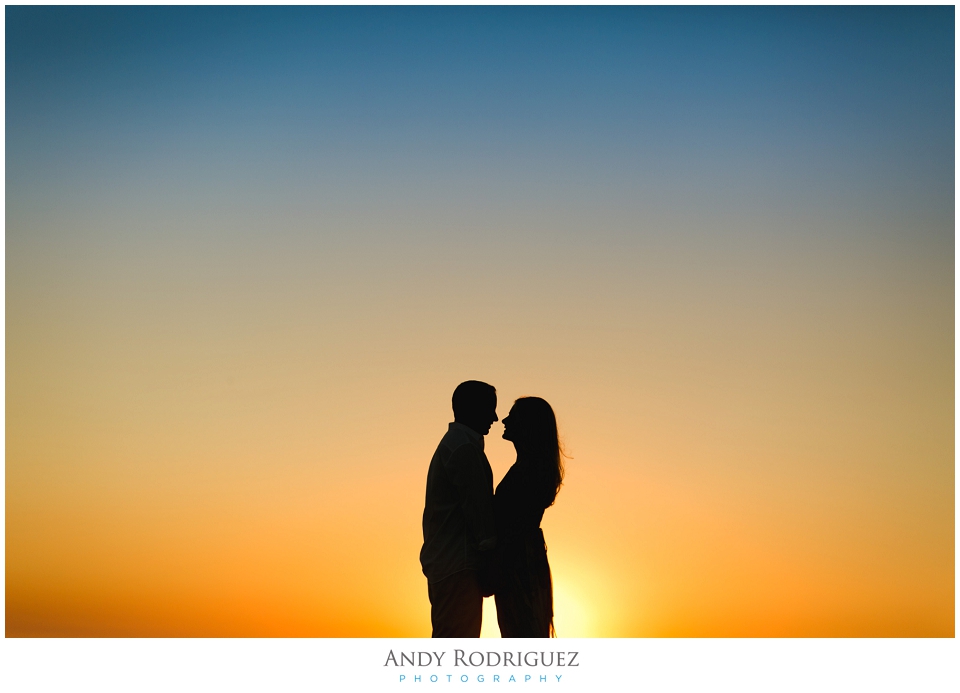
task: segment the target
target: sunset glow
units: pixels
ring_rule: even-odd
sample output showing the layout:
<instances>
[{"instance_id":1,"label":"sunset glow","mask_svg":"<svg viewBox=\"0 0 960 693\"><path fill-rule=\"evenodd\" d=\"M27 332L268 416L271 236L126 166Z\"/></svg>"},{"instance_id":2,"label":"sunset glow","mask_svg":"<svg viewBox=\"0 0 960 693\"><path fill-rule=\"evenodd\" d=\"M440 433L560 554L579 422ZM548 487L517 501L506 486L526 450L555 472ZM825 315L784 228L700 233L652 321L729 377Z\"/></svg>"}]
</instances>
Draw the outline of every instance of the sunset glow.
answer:
<instances>
[{"instance_id":1,"label":"sunset glow","mask_svg":"<svg viewBox=\"0 0 960 693\"><path fill-rule=\"evenodd\" d=\"M519 395L538 395L552 403L568 454L566 482L542 521L555 585L555 626L560 637L954 637L954 8L122 8L6 7L6 636L211 636L424 637L430 634L429 601L418 559L427 464L451 417L450 396L458 382L476 377L497 386L501 418ZM497 423L485 443L497 482L516 458ZM489 599L482 634L500 636Z\"/></svg>"}]
</instances>

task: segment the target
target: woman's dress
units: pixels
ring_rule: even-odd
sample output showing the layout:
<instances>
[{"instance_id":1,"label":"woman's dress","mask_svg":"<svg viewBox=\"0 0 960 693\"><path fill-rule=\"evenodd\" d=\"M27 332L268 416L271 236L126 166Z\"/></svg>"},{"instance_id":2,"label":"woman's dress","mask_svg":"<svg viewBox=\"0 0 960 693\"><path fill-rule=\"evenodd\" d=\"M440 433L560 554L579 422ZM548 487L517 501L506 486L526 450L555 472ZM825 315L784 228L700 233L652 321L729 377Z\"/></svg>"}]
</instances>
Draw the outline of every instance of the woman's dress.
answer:
<instances>
[{"instance_id":1,"label":"woman's dress","mask_svg":"<svg viewBox=\"0 0 960 693\"><path fill-rule=\"evenodd\" d=\"M498 620L502 637L549 637L553 632L552 584L545 543L540 524L545 508L553 502L555 491L545 473L532 463L518 459L497 486L494 500L499 552L499 578L495 596Z\"/></svg>"}]
</instances>

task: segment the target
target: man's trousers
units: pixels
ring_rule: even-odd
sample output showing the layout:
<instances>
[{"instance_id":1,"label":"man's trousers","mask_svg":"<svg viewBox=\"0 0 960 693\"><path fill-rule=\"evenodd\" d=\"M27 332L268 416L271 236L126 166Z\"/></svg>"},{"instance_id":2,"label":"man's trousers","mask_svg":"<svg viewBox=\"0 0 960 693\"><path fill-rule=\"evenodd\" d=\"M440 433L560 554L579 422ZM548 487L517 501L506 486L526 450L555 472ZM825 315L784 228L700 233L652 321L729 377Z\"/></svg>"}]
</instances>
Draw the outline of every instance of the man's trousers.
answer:
<instances>
[{"instance_id":1,"label":"man's trousers","mask_svg":"<svg viewBox=\"0 0 960 693\"><path fill-rule=\"evenodd\" d=\"M464 570L453 574L435 583L428 583L428 593L431 604L432 638L450 638L454 637L479 638L481 629L483 596L481 595L476 570Z\"/></svg>"}]
</instances>

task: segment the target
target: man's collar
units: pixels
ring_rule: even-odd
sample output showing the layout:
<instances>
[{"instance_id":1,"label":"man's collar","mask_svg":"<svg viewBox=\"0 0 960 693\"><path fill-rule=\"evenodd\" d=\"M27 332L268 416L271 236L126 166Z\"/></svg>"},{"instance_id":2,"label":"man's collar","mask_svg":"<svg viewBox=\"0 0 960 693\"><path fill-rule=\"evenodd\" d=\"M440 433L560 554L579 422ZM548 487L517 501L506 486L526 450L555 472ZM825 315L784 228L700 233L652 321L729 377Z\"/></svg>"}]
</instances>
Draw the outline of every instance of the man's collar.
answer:
<instances>
[{"instance_id":1,"label":"man's collar","mask_svg":"<svg viewBox=\"0 0 960 693\"><path fill-rule=\"evenodd\" d=\"M448 425L450 430L454 429L464 431L470 440L479 446L482 451L484 447L484 437L467 425L457 422L452 422Z\"/></svg>"}]
</instances>

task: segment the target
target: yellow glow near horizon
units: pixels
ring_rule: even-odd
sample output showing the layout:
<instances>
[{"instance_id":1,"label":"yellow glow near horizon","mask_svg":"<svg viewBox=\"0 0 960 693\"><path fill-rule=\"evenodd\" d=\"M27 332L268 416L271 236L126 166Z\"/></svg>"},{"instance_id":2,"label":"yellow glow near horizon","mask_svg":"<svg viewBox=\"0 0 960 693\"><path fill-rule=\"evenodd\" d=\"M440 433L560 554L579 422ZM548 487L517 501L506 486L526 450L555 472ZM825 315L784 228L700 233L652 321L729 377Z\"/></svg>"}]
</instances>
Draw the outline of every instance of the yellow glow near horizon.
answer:
<instances>
[{"instance_id":1,"label":"yellow glow near horizon","mask_svg":"<svg viewBox=\"0 0 960 693\"><path fill-rule=\"evenodd\" d=\"M597 627L596 622L597 612L591 608L591 602L575 589L562 583L554 585L554 624L558 637L600 637L605 630Z\"/></svg>"}]
</instances>

